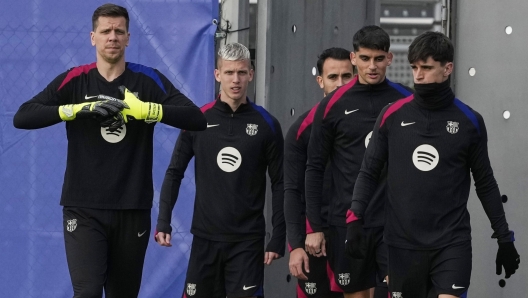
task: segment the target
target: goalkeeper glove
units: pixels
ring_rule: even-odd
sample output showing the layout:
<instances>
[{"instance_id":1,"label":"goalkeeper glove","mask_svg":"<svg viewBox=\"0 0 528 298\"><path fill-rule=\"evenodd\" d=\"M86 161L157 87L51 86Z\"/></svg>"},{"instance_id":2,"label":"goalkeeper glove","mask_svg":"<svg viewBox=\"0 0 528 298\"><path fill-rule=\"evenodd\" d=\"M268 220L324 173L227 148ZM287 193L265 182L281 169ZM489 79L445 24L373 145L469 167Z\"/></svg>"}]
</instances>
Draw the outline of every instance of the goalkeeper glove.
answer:
<instances>
[{"instance_id":1,"label":"goalkeeper glove","mask_svg":"<svg viewBox=\"0 0 528 298\"><path fill-rule=\"evenodd\" d=\"M147 123L159 122L162 118L163 112L161 104L149 102L145 102L141 101L138 97L124 86L120 86L119 89L124 95L124 99L125 107L121 112L126 123L130 120L143 120Z\"/></svg>"},{"instance_id":2,"label":"goalkeeper glove","mask_svg":"<svg viewBox=\"0 0 528 298\"><path fill-rule=\"evenodd\" d=\"M73 104L63 105L59 106L59 114L60 118L64 121L69 121L73 120L77 118L81 119L92 118L105 118L116 115L118 113L126 106L122 101L112 97L104 95L98 95L98 101L93 102L89 102L78 104Z\"/></svg>"},{"instance_id":3,"label":"goalkeeper glove","mask_svg":"<svg viewBox=\"0 0 528 298\"><path fill-rule=\"evenodd\" d=\"M122 114L121 113L117 113L116 115L105 118L100 122L100 126L103 127L107 127L110 132L114 132L116 131L123 126L125 122Z\"/></svg>"}]
</instances>

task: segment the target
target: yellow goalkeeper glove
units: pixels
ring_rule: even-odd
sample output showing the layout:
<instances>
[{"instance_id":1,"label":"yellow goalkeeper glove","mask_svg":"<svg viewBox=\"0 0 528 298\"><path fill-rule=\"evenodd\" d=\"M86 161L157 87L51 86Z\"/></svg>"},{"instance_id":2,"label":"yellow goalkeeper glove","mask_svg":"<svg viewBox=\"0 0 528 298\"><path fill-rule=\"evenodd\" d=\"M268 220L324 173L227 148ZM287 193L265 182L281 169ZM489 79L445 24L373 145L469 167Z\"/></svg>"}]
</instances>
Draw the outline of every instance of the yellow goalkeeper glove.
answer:
<instances>
[{"instance_id":1,"label":"yellow goalkeeper glove","mask_svg":"<svg viewBox=\"0 0 528 298\"><path fill-rule=\"evenodd\" d=\"M109 96L103 95L98 95L97 99L100 100L93 102L88 102L79 104L75 104L61 105L58 110L60 118L64 121L69 121L73 120L77 118L82 119L91 118L100 119L110 117L115 115L121 111L126 105L120 100Z\"/></svg>"},{"instance_id":2,"label":"yellow goalkeeper glove","mask_svg":"<svg viewBox=\"0 0 528 298\"><path fill-rule=\"evenodd\" d=\"M130 120L143 120L147 123L159 122L162 118L163 112L161 104L149 102L145 102L141 101L138 97L124 86L120 86L119 89L124 94L124 98L125 108L121 112L126 123Z\"/></svg>"}]
</instances>

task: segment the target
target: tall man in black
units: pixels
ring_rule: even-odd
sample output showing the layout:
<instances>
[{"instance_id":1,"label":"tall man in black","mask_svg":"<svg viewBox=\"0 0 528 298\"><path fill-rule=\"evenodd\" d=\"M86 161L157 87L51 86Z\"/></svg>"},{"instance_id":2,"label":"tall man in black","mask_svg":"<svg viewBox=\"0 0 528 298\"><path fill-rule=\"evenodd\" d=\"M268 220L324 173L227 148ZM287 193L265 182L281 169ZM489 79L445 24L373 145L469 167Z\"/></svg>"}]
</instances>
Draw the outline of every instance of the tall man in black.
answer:
<instances>
[{"instance_id":1,"label":"tall man in black","mask_svg":"<svg viewBox=\"0 0 528 298\"><path fill-rule=\"evenodd\" d=\"M377 116L384 106L412 92L399 84L392 83L385 77L386 69L391 63L393 54L389 52L390 39L387 33L377 26L365 26L354 35L353 42L354 52L351 53L351 61L357 67L358 75L346 85L331 93L321 101L315 114L308 149L308 160L306 174L306 207L308 223L313 232L306 236L306 249L310 254L318 256L328 254L330 266L335 282L343 291L346 297L370 297L369 289L377 286L376 275L380 281L384 279L386 271L386 256L382 241L384 192L383 186L378 189L375 200L369 208L369 212L376 214L368 224L369 230L369 258L361 260L350 259L345 254L346 223L345 219L347 211L350 206L355 180ZM321 210L324 171L328 160L330 160L334 189L329 211L329 242L326 247L323 241Z\"/></svg>"},{"instance_id":2,"label":"tall man in black","mask_svg":"<svg viewBox=\"0 0 528 298\"><path fill-rule=\"evenodd\" d=\"M347 249L358 258L364 253L361 246L363 238L362 222L369 220L365 210L373 196L383 166L388 163L388 202L386 206L387 215L384 238L389 248L389 287L393 297L426 297L427 293L443 298L465 297L470 282L472 259L470 218L467 207L472 171L477 194L491 223L499 247L496 262L498 275L504 267L507 278L514 274L519 264L520 259L514 245L514 233L509 230L497 185L488 156L486 128L482 116L454 96L449 84L449 77L453 69L454 46L446 36L437 32L426 32L415 39L409 48L408 59L413 70L415 94L400 100L385 108L379 116L356 183L350 212L347 220L348 224Z\"/></svg>"},{"instance_id":3,"label":"tall man in black","mask_svg":"<svg viewBox=\"0 0 528 298\"><path fill-rule=\"evenodd\" d=\"M240 43L226 44L219 50L215 78L221 85L220 96L215 100L201 108L207 120L207 130L202 132L183 131L178 139L162 186L156 240L161 246L171 246L171 216L185 171L191 158L195 156L195 173L196 195L191 231L194 236L187 273L184 297L208 298L263 297L263 266L284 255L285 243L283 164L284 140L279 122L263 108L247 99L247 87L253 76L248 49ZM272 193L272 214L273 236L264 251L265 221L263 213L266 185L266 171L270 175Z\"/></svg>"},{"instance_id":4,"label":"tall man in black","mask_svg":"<svg viewBox=\"0 0 528 298\"><path fill-rule=\"evenodd\" d=\"M343 297L339 292L331 292L331 289L340 290L335 284L334 279L327 274L327 256L318 257L306 254L305 243L306 234L313 232L307 229L305 212L306 208L304 196L306 163L307 159L307 148L317 104L310 110L302 114L292 125L289 129L285 139L284 172L285 198L285 216L290 254L289 266L291 274L298 279L297 298L316 297L331 298L329 297ZM330 48L323 51L318 57L317 66L319 74L316 79L322 89L325 96L340 86L348 83L353 77L353 66L350 60L350 51L342 48ZM328 168L325 177L325 191L322 210L323 228L327 228L328 200L332 193L331 176Z\"/></svg>"},{"instance_id":5,"label":"tall man in black","mask_svg":"<svg viewBox=\"0 0 528 298\"><path fill-rule=\"evenodd\" d=\"M150 217L153 195L152 171L154 123L160 122L187 130L205 130L206 121L198 108L172 85L168 79L155 69L125 61L125 49L129 42L129 17L126 8L112 4L104 4L95 10L92 17L93 29L90 35L92 44L96 49L96 63L75 67L56 77L44 90L22 105L14 117L14 126L23 129L38 129L65 121L68 140L67 165L61 197L63 207L64 234L67 259L75 297L102 297L103 289L106 297L136 297L139 292L144 259L150 231Z\"/></svg>"}]
</instances>

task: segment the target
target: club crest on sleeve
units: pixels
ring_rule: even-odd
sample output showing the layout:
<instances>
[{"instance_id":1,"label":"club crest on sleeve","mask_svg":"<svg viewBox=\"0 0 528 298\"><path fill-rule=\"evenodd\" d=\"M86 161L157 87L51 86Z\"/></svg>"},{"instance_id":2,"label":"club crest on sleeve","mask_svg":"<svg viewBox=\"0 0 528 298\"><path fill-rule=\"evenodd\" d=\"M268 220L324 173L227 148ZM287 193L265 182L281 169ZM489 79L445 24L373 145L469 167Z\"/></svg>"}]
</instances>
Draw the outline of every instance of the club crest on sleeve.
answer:
<instances>
[{"instance_id":1,"label":"club crest on sleeve","mask_svg":"<svg viewBox=\"0 0 528 298\"><path fill-rule=\"evenodd\" d=\"M187 295L192 296L196 294L196 284L191 283L187 283L187 286L186 291Z\"/></svg>"},{"instance_id":2,"label":"club crest on sleeve","mask_svg":"<svg viewBox=\"0 0 528 298\"><path fill-rule=\"evenodd\" d=\"M307 282L306 284L305 282L305 289L306 293L310 295L314 295L317 291L316 283Z\"/></svg>"},{"instance_id":3,"label":"club crest on sleeve","mask_svg":"<svg viewBox=\"0 0 528 298\"><path fill-rule=\"evenodd\" d=\"M77 225L77 219L70 219L72 220L67 220L67 224L66 229L68 232L72 232L76 229Z\"/></svg>"},{"instance_id":4,"label":"club crest on sleeve","mask_svg":"<svg viewBox=\"0 0 528 298\"><path fill-rule=\"evenodd\" d=\"M247 124L246 131L246 132L249 136L253 136L257 134L258 130L258 125L256 124Z\"/></svg>"},{"instance_id":5,"label":"club crest on sleeve","mask_svg":"<svg viewBox=\"0 0 528 298\"><path fill-rule=\"evenodd\" d=\"M446 128L448 132L452 134L456 134L458 132L459 128L459 123L457 122L451 121L447 121L447 125Z\"/></svg>"}]
</instances>

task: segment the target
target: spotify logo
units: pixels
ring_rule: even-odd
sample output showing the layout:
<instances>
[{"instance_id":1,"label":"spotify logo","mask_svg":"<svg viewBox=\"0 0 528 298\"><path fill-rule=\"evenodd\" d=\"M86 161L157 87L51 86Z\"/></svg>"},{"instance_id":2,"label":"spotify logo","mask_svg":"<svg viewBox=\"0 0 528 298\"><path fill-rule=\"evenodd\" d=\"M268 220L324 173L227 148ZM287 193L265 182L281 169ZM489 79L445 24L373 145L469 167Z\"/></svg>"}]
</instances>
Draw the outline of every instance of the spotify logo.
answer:
<instances>
[{"instance_id":1,"label":"spotify logo","mask_svg":"<svg viewBox=\"0 0 528 298\"><path fill-rule=\"evenodd\" d=\"M433 146L426 144L421 145L414 150L412 158L414 164L419 170L424 171L429 171L433 169L437 166L439 159L439 154L437 150Z\"/></svg>"},{"instance_id":2,"label":"spotify logo","mask_svg":"<svg viewBox=\"0 0 528 298\"><path fill-rule=\"evenodd\" d=\"M110 131L108 127L101 127L101 134L102 136L107 142L112 143L117 143L121 141L125 137L126 133L126 125L122 125L121 127L114 131Z\"/></svg>"},{"instance_id":3,"label":"spotify logo","mask_svg":"<svg viewBox=\"0 0 528 298\"><path fill-rule=\"evenodd\" d=\"M241 154L240 153L236 148L232 147L225 147L218 153L217 158L217 163L220 168L221 169L226 172L231 172L235 171L240 167L242 160Z\"/></svg>"}]
</instances>

